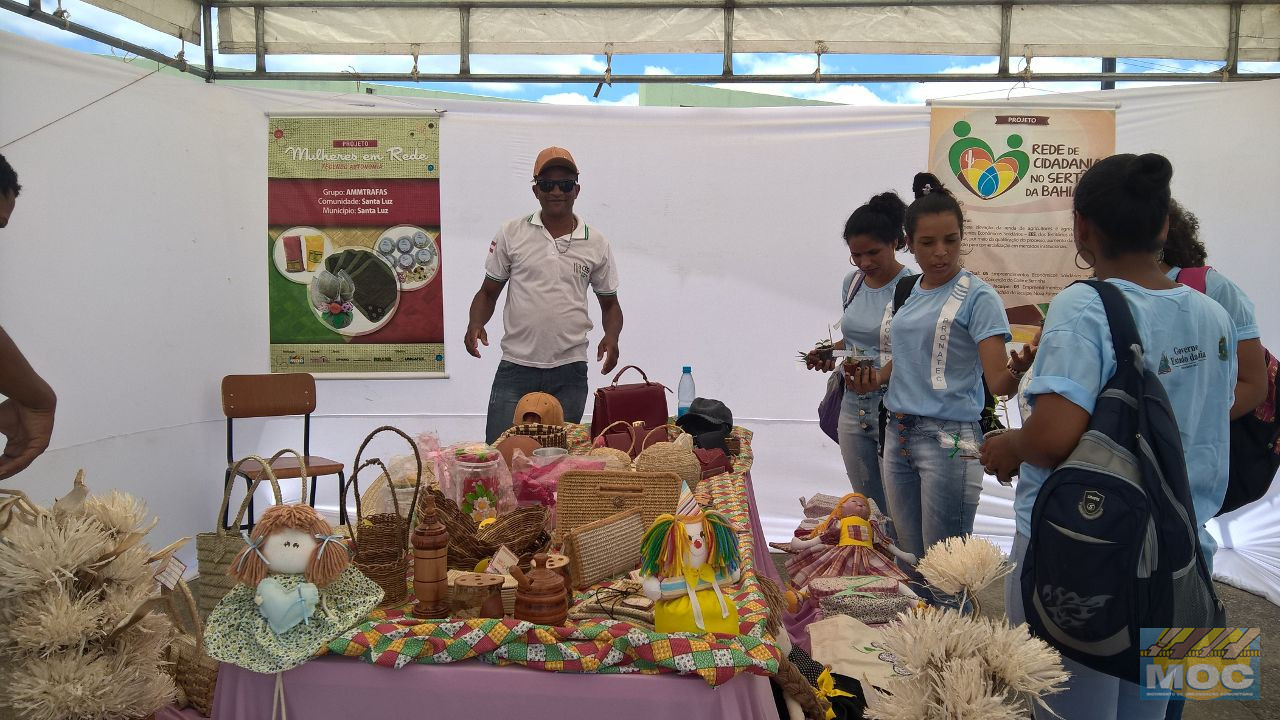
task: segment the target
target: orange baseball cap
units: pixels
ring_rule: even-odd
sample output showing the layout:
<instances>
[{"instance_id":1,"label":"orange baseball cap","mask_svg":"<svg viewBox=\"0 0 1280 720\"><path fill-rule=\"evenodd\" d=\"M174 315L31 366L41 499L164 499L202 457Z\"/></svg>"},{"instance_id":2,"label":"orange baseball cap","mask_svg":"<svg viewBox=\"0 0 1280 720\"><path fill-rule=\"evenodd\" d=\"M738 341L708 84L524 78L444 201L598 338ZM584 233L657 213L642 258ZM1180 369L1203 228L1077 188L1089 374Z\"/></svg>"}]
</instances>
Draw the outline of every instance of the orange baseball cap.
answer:
<instances>
[{"instance_id":1,"label":"orange baseball cap","mask_svg":"<svg viewBox=\"0 0 1280 720\"><path fill-rule=\"evenodd\" d=\"M540 151L534 163L533 175L536 179L546 168L559 166L567 168L577 175L579 171L577 165L569 151L561 147L551 146Z\"/></svg>"}]
</instances>

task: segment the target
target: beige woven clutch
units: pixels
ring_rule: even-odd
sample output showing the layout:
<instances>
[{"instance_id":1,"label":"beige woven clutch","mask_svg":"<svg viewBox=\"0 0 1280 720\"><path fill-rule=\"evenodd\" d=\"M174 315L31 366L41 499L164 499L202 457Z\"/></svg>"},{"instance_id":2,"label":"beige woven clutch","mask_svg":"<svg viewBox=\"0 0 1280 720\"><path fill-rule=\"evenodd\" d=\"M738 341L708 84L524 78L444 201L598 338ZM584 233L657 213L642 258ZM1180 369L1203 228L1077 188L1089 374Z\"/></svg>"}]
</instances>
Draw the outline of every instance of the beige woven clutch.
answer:
<instances>
[{"instance_id":1,"label":"beige woven clutch","mask_svg":"<svg viewBox=\"0 0 1280 720\"><path fill-rule=\"evenodd\" d=\"M679 498L681 480L679 476L672 472L653 473L601 470L597 471L569 471L564 473L559 481L557 493L557 527L562 536L575 529L627 509L636 508L640 510L646 528L661 514L675 512Z\"/></svg>"},{"instance_id":2,"label":"beige woven clutch","mask_svg":"<svg viewBox=\"0 0 1280 720\"><path fill-rule=\"evenodd\" d=\"M567 533L564 538L565 553L570 559L569 567L571 580L574 587L583 589L604 580L627 573L638 565L640 558L640 548L646 527L641 511L637 508L632 508L577 528Z\"/></svg>"}]
</instances>

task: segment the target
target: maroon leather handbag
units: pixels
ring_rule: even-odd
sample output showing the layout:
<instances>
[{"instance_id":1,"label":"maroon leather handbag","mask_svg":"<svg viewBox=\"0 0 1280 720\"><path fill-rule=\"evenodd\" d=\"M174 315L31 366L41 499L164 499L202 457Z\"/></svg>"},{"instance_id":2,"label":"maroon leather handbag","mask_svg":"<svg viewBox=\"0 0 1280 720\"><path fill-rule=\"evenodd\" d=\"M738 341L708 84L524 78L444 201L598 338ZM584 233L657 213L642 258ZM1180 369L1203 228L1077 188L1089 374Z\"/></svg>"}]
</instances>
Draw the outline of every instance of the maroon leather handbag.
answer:
<instances>
[{"instance_id":1,"label":"maroon leather handbag","mask_svg":"<svg viewBox=\"0 0 1280 720\"><path fill-rule=\"evenodd\" d=\"M641 420L650 429L666 425L669 417L665 392L671 391L661 384L650 382L643 370L635 366L625 366L615 375L611 385L597 389L595 393L591 427L591 436L596 437L611 424L621 421L630 424ZM628 369L634 369L641 374L645 382L622 385L617 384L620 378Z\"/></svg>"}]
</instances>

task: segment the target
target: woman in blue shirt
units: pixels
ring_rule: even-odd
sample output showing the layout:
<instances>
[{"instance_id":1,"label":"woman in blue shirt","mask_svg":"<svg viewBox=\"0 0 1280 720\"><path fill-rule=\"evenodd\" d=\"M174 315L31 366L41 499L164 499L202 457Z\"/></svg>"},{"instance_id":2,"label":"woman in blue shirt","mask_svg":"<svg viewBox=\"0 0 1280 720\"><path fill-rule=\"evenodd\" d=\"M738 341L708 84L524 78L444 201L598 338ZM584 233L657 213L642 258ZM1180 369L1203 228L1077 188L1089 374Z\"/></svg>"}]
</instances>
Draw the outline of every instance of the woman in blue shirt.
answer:
<instances>
[{"instance_id":1,"label":"woman in blue shirt","mask_svg":"<svg viewBox=\"0 0 1280 720\"><path fill-rule=\"evenodd\" d=\"M1004 306L994 289L962 266L963 214L957 201L932 174L920 173L912 184L916 199L906 211L904 222L908 246L923 272L902 307L893 315L891 302L883 311L890 324L892 358L878 371L859 372L854 387L862 393L888 382L884 403L888 416L882 470L889 507L901 549L918 556L938 541L972 532L984 473L972 451L959 450L963 445L974 449L981 441L979 422L985 399L983 378L995 395L1016 393L1017 377L1008 369L1005 343L1011 339Z\"/></svg>"},{"instance_id":2,"label":"woman in blue shirt","mask_svg":"<svg viewBox=\"0 0 1280 720\"><path fill-rule=\"evenodd\" d=\"M899 280L911 273L896 257L894 252L906 247L902 228L906 206L895 192L884 192L875 196L854 211L846 221L843 236L850 252L850 263L857 267L844 278L841 289L841 299L844 309L841 321L842 338L834 347L854 351L878 366L883 359L880 347L888 341L881 328L886 304L891 302ZM874 500L882 512L888 512L879 463L878 420L883 392L878 386L860 394L853 389L853 376L845 375L846 391L842 401L838 429L839 444L848 477L854 491ZM822 363L813 352L809 354L807 367L828 371L835 370L835 362Z\"/></svg>"},{"instance_id":3,"label":"woman in blue shirt","mask_svg":"<svg viewBox=\"0 0 1280 720\"><path fill-rule=\"evenodd\" d=\"M1169 279L1158 264L1168 214L1172 168L1163 155L1114 155L1095 164L1081 177L1073 197L1075 243L1080 256L1093 267L1097 278L1115 284L1128 300L1144 349L1144 364L1161 379L1179 427L1197 521L1202 523L1217 512L1227 485L1228 419L1236 373L1234 325L1224 309L1207 297ZM1116 359L1106 315L1099 297L1093 289L1075 284L1062 291L1050 305L1034 365L1034 376L1025 392L1033 408L1023 427L988 439L980 456L987 470L1001 478L1019 475L1015 501L1017 529L1011 558L1020 565L1028 544L1031 512L1037 493L1052 470L1070 455L1087 428L1099 392L1115 373ZM1072 675L1066 692L1045 699L1063 720L1139 720L1164 717L1167 699L1141 699L1139 686L1098 672L1063 657L1063 665ZM1006 583L1006 608L1012 623L1025 621L1020 582L1015 572ZM1212 556L1213 540L1201 529L1200 540L1207 559Z\"/></svg>"},{"instance_id":4,"label":"woman in blue shirt","mask_svg":"<svg viewBox=\"0 0 1280 720\"><path fill-rule=\"evenodd\" d=\"M1253 302L1235 283L1211 267L1204 275L1204 292L1226 310L1235 324L1237 336L1238 379L1235 388L1235 401L1231 409L1231 419L1236 419L1253 411L1265 398L1268 385L1267 368ZM1195 215L1183 207L1175 200L1171 200L1168 231L1161 259L1161 267L1170 279L1179 281L1179 274L1185 269L1199 269L1207 264L1207 250L1198 237L1199 222Z\"/></svg>"}]
</instances>

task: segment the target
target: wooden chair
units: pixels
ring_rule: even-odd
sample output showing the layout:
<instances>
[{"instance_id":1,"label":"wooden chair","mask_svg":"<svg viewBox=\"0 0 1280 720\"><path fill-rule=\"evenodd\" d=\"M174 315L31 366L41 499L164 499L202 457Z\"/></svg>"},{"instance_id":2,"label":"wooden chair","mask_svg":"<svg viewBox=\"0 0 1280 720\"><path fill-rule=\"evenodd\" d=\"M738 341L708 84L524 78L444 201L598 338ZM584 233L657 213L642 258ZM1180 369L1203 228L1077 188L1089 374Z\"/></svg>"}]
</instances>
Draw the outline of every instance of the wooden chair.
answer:
<instances>
[{"instance_id":1,"label":"wooden chair","mask_svg":"<svg viewBox=\"0 0 1280 720\"><path fill-rule=\"evenodd\" d=\"M337 474L339 492L345 483L344 463L310 454L310 417L316 406L316 390L314 377L310 373L282 374L230 375L224 377L221 384L222 403L227 422L227 468L224 482L229 485L234 479L231 474L231 468L237 457L233 449L233 419L303 416L303 454L310 479L308 503L314 507L316 499L316 477ZM274 474L281 480L301 477L302 472L296 457L282 457L271 463ZM262 470L260 462L250 461L241 465L238 475L245 478L249 487ZM251 525L254 516L253 499L250 497L246 522ZM345 508L339 508L340 522L345 522ZM223 523L226 527L231 520L224 513Z\"/></svg>"}]
</instances>

